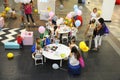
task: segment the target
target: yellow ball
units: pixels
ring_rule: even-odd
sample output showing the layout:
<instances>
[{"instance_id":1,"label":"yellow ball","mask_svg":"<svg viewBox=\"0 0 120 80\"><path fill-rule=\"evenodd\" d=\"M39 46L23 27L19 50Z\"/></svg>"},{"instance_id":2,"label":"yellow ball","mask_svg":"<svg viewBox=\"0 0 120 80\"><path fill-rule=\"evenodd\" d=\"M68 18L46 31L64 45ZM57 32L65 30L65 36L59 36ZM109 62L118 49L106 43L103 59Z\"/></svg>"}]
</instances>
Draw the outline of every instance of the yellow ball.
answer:
<instances>
[{"instance_id":1,"label":"yellow ball","mask_svg":"<svg viewBox=\"0 0 120 80\"><path fill-rule=\"evenodd\" d=\"M34 12L37 13L39 11L36 9L34 9Z\"/></svg>"},{"instance_id":2,"label":"yellow ball","mask_svg":"<svg viewBox=\"0 0 120 80\"><path fill-rule=\"evenodd\" d=\"M10 52L7 54L7 57L8 59L12 59L14 56L14 54Z\"/></svg>"},{"instance_id":3,"label":"yellow ball","mask_svg":"<svg viewBox=\"0 0 120 80\"><path fill-rule=\"evenodd\" d=\"M11 8L7 7L6 6L5 11L9 11L10 9Z\"/></svg>"}]
</instances>

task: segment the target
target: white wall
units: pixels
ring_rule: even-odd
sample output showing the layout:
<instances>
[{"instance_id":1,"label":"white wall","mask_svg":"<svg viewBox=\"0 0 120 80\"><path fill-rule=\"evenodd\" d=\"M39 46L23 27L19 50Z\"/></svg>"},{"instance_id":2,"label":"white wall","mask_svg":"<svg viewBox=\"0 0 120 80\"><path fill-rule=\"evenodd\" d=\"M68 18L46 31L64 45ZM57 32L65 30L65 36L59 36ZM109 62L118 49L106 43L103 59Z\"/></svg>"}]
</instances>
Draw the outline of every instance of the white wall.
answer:
<instances>
[{"instance_id":1,"label":"white wall","mask_svg":"<svg viewBox=\"0 0 120 80\"><path fill-rule=\"evenodd\" d=\"M102 15L101 15L104 19L106 21L111 21L111 19L113 12L115 4L115 1L117 0L103 0L102 9Z\"/></svg>"}]
</instances>

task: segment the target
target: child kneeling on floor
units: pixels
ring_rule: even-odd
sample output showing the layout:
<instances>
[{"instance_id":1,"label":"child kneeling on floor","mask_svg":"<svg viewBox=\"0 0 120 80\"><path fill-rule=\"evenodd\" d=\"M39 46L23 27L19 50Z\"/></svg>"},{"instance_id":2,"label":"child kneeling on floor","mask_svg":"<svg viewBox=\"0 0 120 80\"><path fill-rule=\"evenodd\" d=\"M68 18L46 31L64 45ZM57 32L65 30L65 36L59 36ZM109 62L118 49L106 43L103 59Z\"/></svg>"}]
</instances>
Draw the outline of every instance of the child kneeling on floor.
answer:
<instances>
[{"instance_id":1,"label":"child kneeling on floor","mask_svg":"<svg viewBox=\"0 0 120 80\"><path fill-rule=\"evenodd\" d=\"M21 34L18 34L16 39L18 44L20 45L20 48L23 48L23 38L19 35Z\"/></svg>"}]
</instances>

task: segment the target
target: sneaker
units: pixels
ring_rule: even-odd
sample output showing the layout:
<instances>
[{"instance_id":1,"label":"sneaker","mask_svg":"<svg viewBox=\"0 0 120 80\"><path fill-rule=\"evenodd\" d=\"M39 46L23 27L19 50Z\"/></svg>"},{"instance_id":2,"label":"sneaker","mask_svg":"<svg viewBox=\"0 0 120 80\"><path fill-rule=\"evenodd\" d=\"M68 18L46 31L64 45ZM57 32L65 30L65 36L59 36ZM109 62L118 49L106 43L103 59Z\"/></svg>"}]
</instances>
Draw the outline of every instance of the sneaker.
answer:
<instances>
[{"instance_id":1,"label":"sneaker","mask_svg":"<svg viewBox=\"0 0 120 80\"><path fill-rule=\"evenodd\" d=\"M94 51L95 51L99 50L96 48L91 49Z\"/></svg>"},{"instance_id":2,"label":"sneaker","mask_svg":"<svg viewBox=\"0 0 120 80\"><path fill-rule=\"evenodd\" d=\"M28 25L30 25L30 22L28 22Z\"/></svg>"},{"instance_id":3,"label":"sneaker","mask_svg":"<svg viewBox=\"0 0 120 80\"><path fill-rule=\"evenodd\" d=\"M36 23L33 23L33 25L36 25Z\"/></svg>"}]
</instances>

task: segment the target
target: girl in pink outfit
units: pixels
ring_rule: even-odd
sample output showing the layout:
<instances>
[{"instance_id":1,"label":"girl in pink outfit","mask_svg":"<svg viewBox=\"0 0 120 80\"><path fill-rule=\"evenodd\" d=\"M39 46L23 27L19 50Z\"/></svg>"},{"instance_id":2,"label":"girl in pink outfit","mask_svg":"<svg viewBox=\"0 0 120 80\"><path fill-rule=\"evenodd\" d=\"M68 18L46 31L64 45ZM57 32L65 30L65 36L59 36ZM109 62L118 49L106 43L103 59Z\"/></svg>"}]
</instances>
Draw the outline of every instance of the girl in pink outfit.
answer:
<instances>
[{"instance_id":1,"label":"girl in pink outfit","mask_svg":"<svg viewBox=\"0 0 120 80\"><path fill-rule=\"evenodd\" d=\"M26 5L25 3L24 10L25 14L27 18L28 24L30 24L29 17L30 17L34 25L35 25L34 20L32 16L32 5L27 3Z\"/></svg>"}]
</instances>

